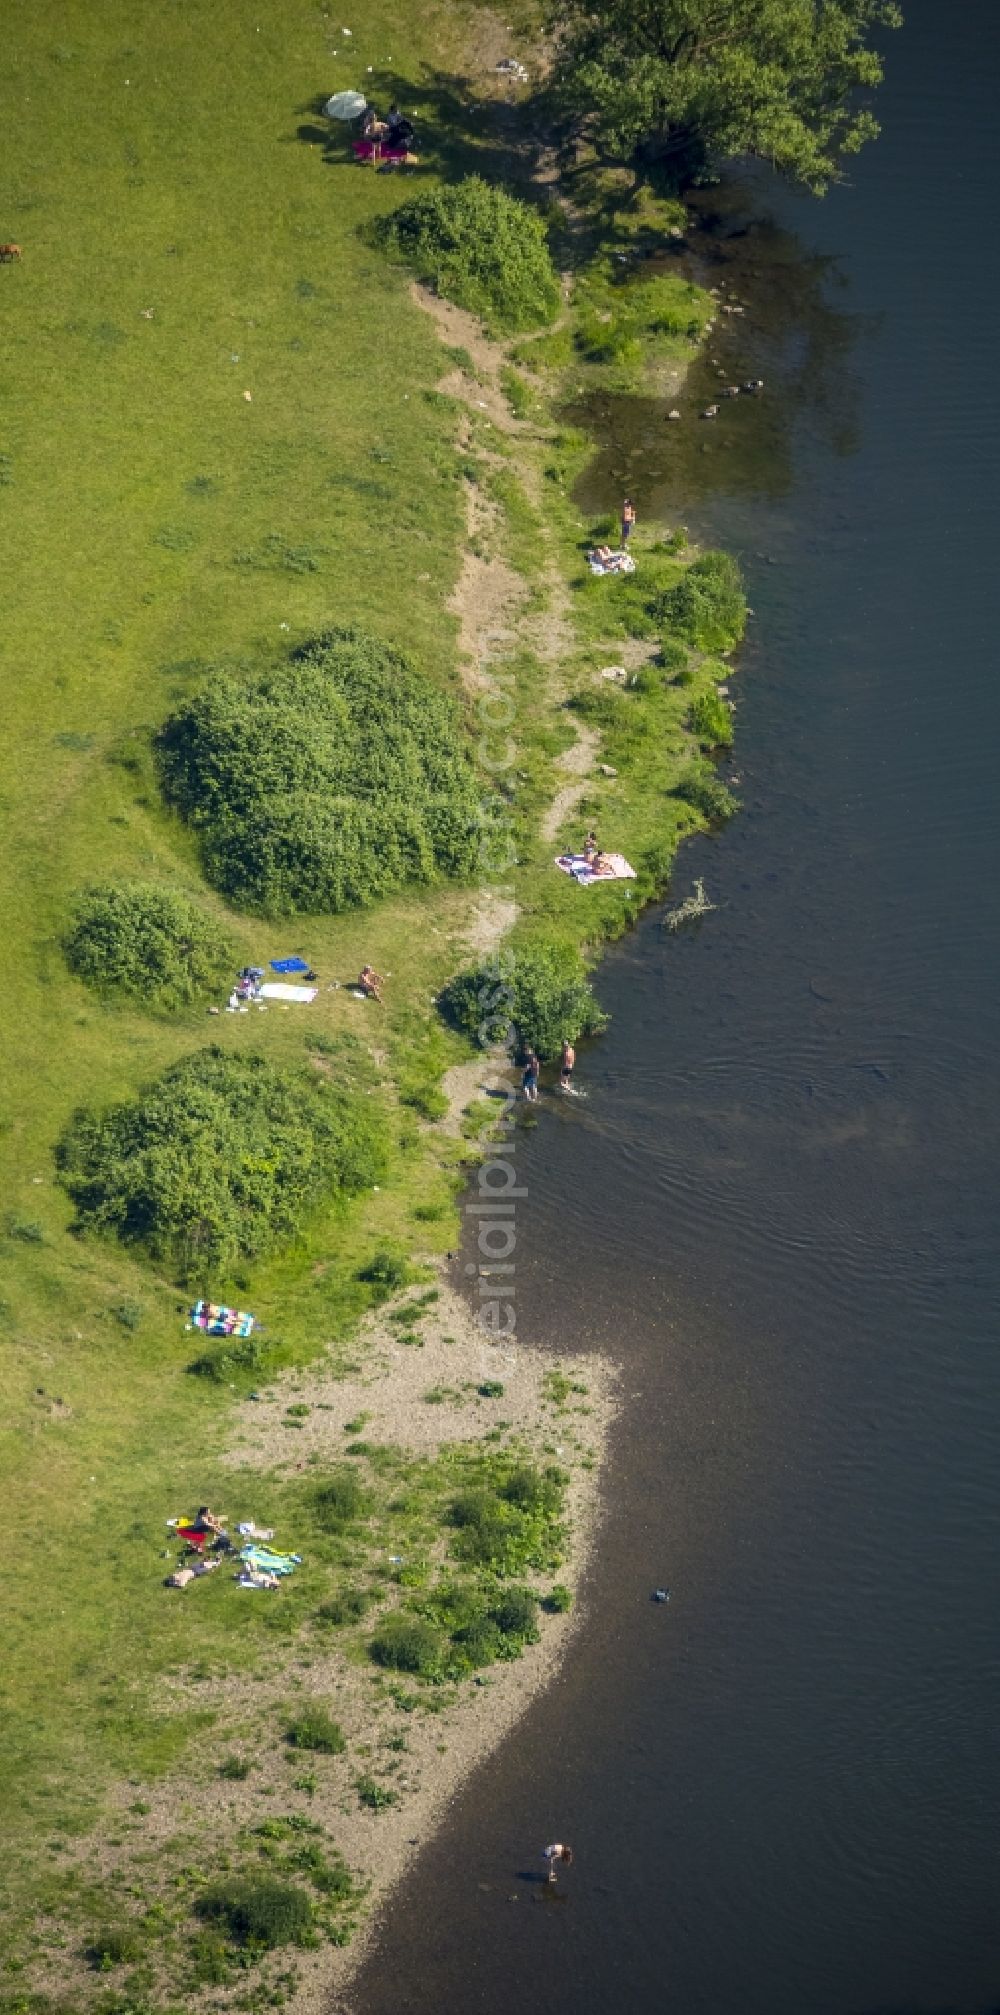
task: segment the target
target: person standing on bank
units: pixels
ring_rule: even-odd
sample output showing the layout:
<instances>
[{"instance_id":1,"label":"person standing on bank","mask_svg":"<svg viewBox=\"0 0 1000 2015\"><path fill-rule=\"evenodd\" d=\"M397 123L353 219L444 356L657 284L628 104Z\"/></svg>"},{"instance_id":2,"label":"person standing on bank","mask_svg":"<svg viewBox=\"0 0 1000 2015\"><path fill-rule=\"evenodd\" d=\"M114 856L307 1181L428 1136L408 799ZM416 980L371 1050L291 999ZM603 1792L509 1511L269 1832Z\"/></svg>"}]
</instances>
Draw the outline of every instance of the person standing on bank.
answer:
<instances>
[{"instance_id":1,"label":"person standing on bank","mask_svg":"<svg viewBox=\"0 0 1000 2015\"><path fill-rule=\"evenodd\" d=\"M575 1050L568 1038L564 1038L562 1044L560 1081L560 1088L564 1091L572 1091L572 1079L576 1058Z\"/></svg>"},{"instance_id":2,"label":"person standing on bank","mask_svg":"<svg viewBox=\"0 0 1000 2015\"><path fill-rule=\"evenodd\" d=\"M633 502L629 497L625 497L622 507L621 522L622 546L626 547L636 523L636 512Z\"/></svg>"},{"instance_id":3,"label":"person standing on bank","mask_svg":"<svg viewBox=\"0 0 1000 2015\"><path fill-rule=\"evenodd\" d=\"M543 1859L547 1865L547 1883L555 1884L557 1877L557 1865L570 1866L574 1859L572 1847L564 1844L556 1843L546 1847L543 1851Z\"/></svg>"}]
</instances>

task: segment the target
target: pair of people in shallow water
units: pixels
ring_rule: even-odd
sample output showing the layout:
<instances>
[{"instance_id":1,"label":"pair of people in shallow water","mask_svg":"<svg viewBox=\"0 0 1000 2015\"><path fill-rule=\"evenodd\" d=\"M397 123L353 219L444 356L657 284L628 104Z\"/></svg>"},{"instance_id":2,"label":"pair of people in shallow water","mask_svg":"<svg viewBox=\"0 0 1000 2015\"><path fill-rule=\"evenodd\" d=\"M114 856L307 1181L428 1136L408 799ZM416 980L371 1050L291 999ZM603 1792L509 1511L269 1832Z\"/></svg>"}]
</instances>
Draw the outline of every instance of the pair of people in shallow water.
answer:
<instances>
[{"instance_id":1,"label":"pair of people in shallow water","mask_svg":"<svg viewBox=\"0 0 1000 2015\"><path fill-rule=\"evenodd\" d=\"M522 1074L522 1089L526 1100L532 1103L537 1101L540 1064L536 1052L530 1047L527 1052ZM572 1077L575 1066L576 1056L575 1049L568 1039L563 1038L559 1084L561 1090L568 1091L572 1089Z\"/></svg>"}]
</instances>

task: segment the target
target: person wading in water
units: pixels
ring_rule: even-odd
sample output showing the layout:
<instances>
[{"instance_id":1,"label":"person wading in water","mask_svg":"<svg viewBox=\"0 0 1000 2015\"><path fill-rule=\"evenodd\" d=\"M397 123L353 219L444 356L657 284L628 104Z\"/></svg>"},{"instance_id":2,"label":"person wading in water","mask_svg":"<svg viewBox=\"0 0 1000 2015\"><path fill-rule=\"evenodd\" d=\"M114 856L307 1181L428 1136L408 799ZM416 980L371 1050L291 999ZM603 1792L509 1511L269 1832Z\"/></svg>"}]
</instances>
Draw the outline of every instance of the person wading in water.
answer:
<instances>
[{"instance_id":1,"label":"person wading in water","mask_svg":"<svg viewBox=\"0 0 1000 2015\"><path fill-rule=\"evenodd\" d=\"M564 1038L562 1044L560 1081L560 1088L564 1091L572 1091L572 1079L576 1058L575 1050L568 1038Z\"/></svg>"},{"instance_id":2,"label":"person wading in water","mask_svg":"<svg viewBox=\"0 0 1000 2015\"><path fill-rule=\"evenodd\" d=\"M547 1865L547 1883L555 1884L557 1877L557 1865L569 1866L572 1864L574 1857L572 1848L566 1844L556 1843L546 1847L543 1851L543 1859Z\"/></svg>"}]
</instances>

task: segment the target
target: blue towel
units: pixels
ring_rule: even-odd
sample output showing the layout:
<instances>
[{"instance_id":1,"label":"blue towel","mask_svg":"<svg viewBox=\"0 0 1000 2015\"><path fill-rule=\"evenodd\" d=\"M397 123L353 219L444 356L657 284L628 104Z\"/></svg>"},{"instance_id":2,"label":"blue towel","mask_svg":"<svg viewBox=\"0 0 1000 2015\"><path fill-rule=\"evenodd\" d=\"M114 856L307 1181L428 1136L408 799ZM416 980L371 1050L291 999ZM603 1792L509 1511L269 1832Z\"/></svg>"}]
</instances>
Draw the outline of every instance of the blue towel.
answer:
<instances>
[{"instance_id":1,"label":"blue towel","mask_svg":"<svg viewBox=\"0 0 1000 2015\"><path fill-rule=\"evenodd\" d=\"M271 969L279 973L288 973L305 972L309 970L308 963L299 957L270 961Z\"/></svg>"}]
</instances>

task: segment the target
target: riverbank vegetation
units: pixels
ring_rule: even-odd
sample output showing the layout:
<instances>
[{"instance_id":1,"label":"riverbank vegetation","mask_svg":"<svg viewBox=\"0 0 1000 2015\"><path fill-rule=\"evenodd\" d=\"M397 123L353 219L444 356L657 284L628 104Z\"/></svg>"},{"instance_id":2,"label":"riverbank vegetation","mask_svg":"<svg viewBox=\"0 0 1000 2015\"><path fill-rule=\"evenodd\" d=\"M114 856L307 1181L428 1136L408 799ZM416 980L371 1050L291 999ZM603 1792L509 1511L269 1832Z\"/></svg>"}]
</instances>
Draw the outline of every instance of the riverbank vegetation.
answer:
<instances>
[{"instance_id":1,"label":"riverbank vegetation","mask_svg":"<svg viewBox=\"0 0 1000 2015\"><path fill-rule=\"evenodd\" d=\"M206 1992L277 2004L290 1979L255 1970L258 1956L347 1938L364 1901L365 1871L338 1858L336 1813L384 1817L400 1790L408 1718L431 1720L474 1674L510 1664L565 1608L570 1493L589 1461L585 1395L547 1399L526 1427L511 1425L503 1379L461 1353L423 1385L411 1411L461 1424L438 1448L366 1431L367 1396L328 1434L329 1389L358 1365L358 1323L380 1310L386 1363L430 1359L438 1261L453 1243L464 1165L482 1149L451 1126L443 1074L475 1063L473 1002L501 938L469 876L499 800L512 838L514 1024L545 1055L602 1025L589 972L600 946L665 884L678 840L733 806L706 753L721 718L707 711L741 627L733 570L641 531L634 577L592 578L572 489L589 445L558 418L567 368L602 370L599 330L612 327L617 367L635 368L638 335L681 369L711 316L711 298L680 275L633 296L598 265L563 321L545 217L486 183L511 141L509 120L455 154L427 76L468 62L470 19L458 6L423 30L375 4L353 35L352 75L393 56L434 137L413 223L388 232L418 270L524 344L446 356L375 227L408 207L412 185L361 172L306 108L345 50L305 0L252 25L234 0L142 13L133 47L110 16L48 1L18 18L11 74L22 167L1 223L25 256L4 272L10 446L0 507L10 554L5 871L11 959L0 1127L0 1319L5 1347L3 1460L20 1532L6 1590L0 1795L11 1818L0 2009L132 2008L191 2007ZM474 491L491 504L481 549L526 587L507 662L516 703L517 769L499 788L469 760L475 688L459 666L453 595ZM242 1592L226 1571L168 1593L172 1518L208 1499L273 1525L303 1559L279 1593ZM214 1019L240 966L296 957L320 975L314 1001ZM288 1738L335 1667L360 1687L373 1725L343 1722L345 1749ZM583 891L552 864L587 821L634 860L636 881ZM212 1342L185 1327L197 1292L256 1312L263 1332ZM267 1461L232 1467L233 1409L264 1411L282 1395ZM234 1798L205 1867L205 1814L222 1781ZM368 960L384 975L384 1003L361 999L349 984ZM609 652L629 640L624 684L602 681ZM319 1359L328 1384L304 1399L296 1382ZM433 197L442 163L459 195ZM558 602L557 650L540 634ZM561 770L585 730L585 764ZM450 363L463 395L436 389Z\"/></svg>"}]
</instances>

